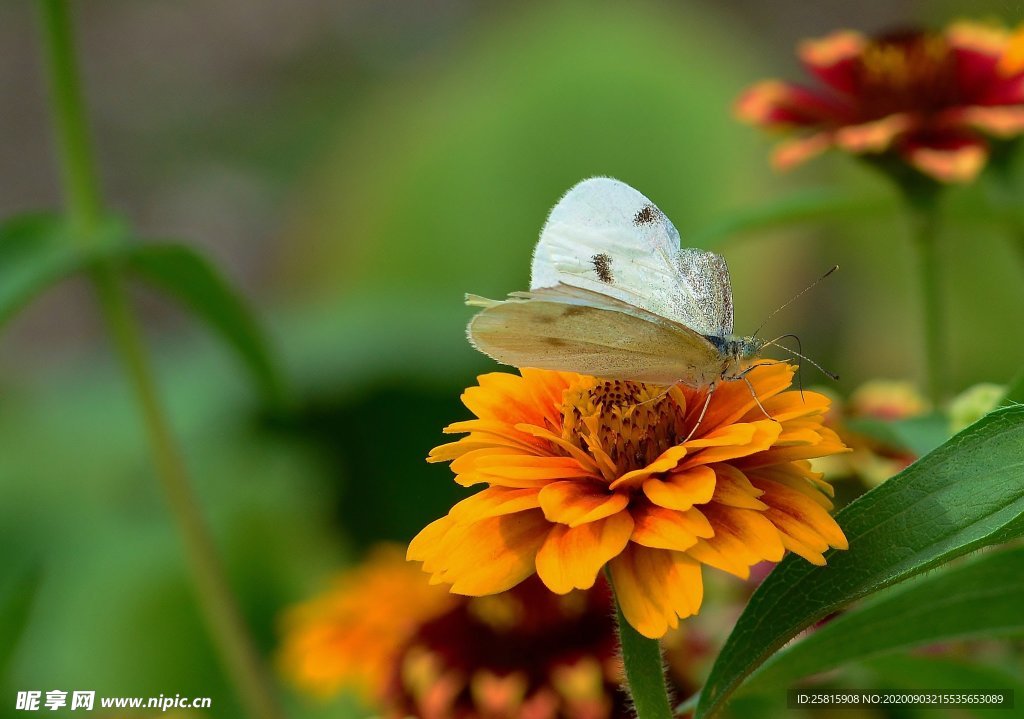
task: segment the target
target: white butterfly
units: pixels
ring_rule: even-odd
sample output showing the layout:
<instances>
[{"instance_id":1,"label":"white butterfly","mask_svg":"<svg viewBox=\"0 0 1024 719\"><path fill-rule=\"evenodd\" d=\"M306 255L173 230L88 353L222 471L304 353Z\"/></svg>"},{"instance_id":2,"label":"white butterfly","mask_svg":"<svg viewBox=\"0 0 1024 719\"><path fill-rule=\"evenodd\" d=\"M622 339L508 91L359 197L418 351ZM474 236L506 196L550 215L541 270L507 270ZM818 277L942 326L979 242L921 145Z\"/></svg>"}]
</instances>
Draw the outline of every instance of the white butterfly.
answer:
<instances>
[{"instance_id":1,"label":"white butterfly","mask_svg":"<svg viewBox=\"0 0 1024 719\"><path fill-rule=\"evenodd\" d=\"M712 389L720 381L745 379L743 365L765 345L758 338L733 336L733 304L729 272L724 258L712 252L680 247L680 235L665 215L643 194L616 179L598 177L585 180L570 189L552 210L534 252L530 292L513 292L505 302L467 295L467 304L484 308L470 322L467 335L475 348L506 365L569 371L605 378L669 385L679 383Z\"/></svg>"}]
</instances>

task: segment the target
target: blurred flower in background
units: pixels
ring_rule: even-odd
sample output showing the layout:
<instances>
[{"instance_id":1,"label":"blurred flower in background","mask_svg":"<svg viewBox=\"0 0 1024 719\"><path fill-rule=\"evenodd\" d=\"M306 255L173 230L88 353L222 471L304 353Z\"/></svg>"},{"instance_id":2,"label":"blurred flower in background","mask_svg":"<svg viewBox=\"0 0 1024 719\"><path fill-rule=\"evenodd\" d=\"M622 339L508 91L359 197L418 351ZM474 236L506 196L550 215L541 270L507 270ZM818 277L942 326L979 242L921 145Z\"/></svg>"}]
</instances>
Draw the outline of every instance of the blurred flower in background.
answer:
<instances>
[{"instance_id":1,"label":"blurred flower in background","mask_svg":"<svg viewBox=\"0 0 1024 719\"><path fill-rule=\"evenodd\" d=\"M995 409L1006 394L1007 386L993 383L979 383L968 388L954 398L949 406L948 413L951 433L958 432L982 418L986 414Z\"/></svg>"},{"instance_id":2,"label":"blurred flower in background","mask_svg":"<svg viewBox=\"0 0 1024 719\"><path fill-rule=\"evenodd\" d=\"M610 591L602 580L589 590L555 596L533 578L502 594L476 598L451 595L446 588L429 584L423 572L405 561L398 546L378 547L363 564L342 574L334 588L289 610L284 619L280 666L291 682L303 692L325 699L345 689L357 691L366 703L389 717L417 716L426 719L497 717L606 719L630 716L624 695L618 688L623 673L617 654Z\"/></svg>"},{"instance_id":3,"label":"blurred flower in background","mask_svg":"<svg viewBox=\"0 0 1024 719\"><path fill-rule=\"evenodd\" d=\"M892 422L923 416L931 410L930 403L912 382L895 380L871 380L858 387L845 402L834 398L825 423L837 432L842 439L852 450L849 454L833 456L814 460L815 468L832 476L856 476L868 486L876 486L909 466L918 457L915 453L897 444L859 430L857 426L859 422L868 421Z\"/></svg>"},{"instance_id":4,"label":"blurred flower in background","mask_svg":"<svg viewBox=\"0 0 1024 719\"><path fill-rule=\"evenodd\" d=\"M762 561L779 561L787 549L818 565L826 563L821 553L831 547L846 548L846 538L829 513L831 487L810 469L809 459L848 451L836 434L821 423L830 401L819 393L789 391L795 368L781 363L756 367L746 375L750 383L725 382L713 393L704 418L697 424L708 391L676 385L669 390L632 382L599 380L570 373L522 369L521 376L499 373L484 375L462 397L477 419L451 424L445 432L468 432L467 437L432 450L429 461L449 461L462 486L489 485L425 528L410 544L409 556L457 593L478 596L504 591L536 573L548 589L559 594L591 587L607 562L625 618L644 636L659 637L701 608L703 563L747 579L750 567Z\"/></svg>"},{"instance_id":5,"label":"blurred flower in background","mask_svg":"<svg viewBox=\"0 0 1024 719\"><path fill-rule=\"evenodd\" d=\"M822 85L814 88L775 80L763 81L743 94L735 106L738 116L746 122L798 136L780 143L774 154L774 165L788 169L832 147L870 158L902 160L925 175L941 182L969 182L977 176L992 153L1001 150L988 139L1007 140L1024 132L1024 68L1021 62L1020 40L1001 27L957 21L939 33L913 29L870 37L846 30L800 44L800 59Z\"/></svg>"}]
</instances>

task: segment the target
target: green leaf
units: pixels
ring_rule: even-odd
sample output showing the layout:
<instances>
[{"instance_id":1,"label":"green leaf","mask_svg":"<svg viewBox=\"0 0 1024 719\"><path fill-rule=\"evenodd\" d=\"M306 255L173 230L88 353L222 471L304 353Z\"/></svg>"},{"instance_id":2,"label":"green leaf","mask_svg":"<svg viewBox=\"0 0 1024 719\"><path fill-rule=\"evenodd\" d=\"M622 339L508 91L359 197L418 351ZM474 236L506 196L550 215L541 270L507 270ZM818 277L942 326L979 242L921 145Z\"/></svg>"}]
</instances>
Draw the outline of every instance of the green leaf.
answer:
<instances>
[{"instance_id":1,"label":"green leaf","mask_svg":"<svg viewBox=\"0 0 1024 719\"><path fill-rule=\"evenodd\" d=\"M27 624L40 581L40 572L34 567L22 571L0 589L0 677L4 674L26 625Z\"/></svg>"},{"instance_id":2,"label":"green leaf","mask_svg":"<svg viewBox=\"0 0 1024 719\"><path fill-rule=\"evenodd\" d=\"M67 239L64 222L59 216L40 213L15 216L0 225L0 326L9 320L35 296L53 284L79 269L82 263L80 255L74 251Z\"/></svg>"},{"instance_id":3,"label":"green leaf","mask_svg":"<svg viewBox=\"0 0 1024 719\"><path fill-rule=\"evenodd\" d=\"M796 555L787 556L755 592L717 659L701 695L696 717L710 717L719 712L744 679L786 642L822 618L853 601L981 547L1005 541L1024 533L1024 467L1019 448L1024 445L1024 405L994 411L891 479L860 497L836 516L850 543L850 550L829 552L827 566L815 567Z\"/></svg>"},{"instance_id":4,"label":"green leaf","mask_svg":"<svg viewBox=\"0 0 1024 719\"><path fill-rule=\"evenodd\" d=\"M689 239L696 247L710 247L735 235L748 232L764 231L797 224L827 220L871 218L894 213L896 205L892 198L851 198L848 192L815 189L789 195L763 205L731 212L725 219L713 224Z\"/></svg>"},{"instance_id":5,"label":"green leaf","mask_svg":"<svg viewBox=\"0 0 1024 719\"><path fill-rule=\"evenodd\" d=\"M1020 678L1000 667L948 658L900 655L891 655L862 663L863 667L875 675L879 688L917 692L933 692L937 690L946 693L983 694L1009 691L1013 692L1016 704L1024 694L1024 683ZM1013 714L986 708L976 708L965 706L957 709L957 715L973 716L981 718ZM936 715L933 708L922 713L932 718Z\"/></svg>"},{"instance_id":6,"label":"green leaf","mask_svg":"<svg viewBox=\"0 0 1024 719\"><path fill-rule=\"evenodd\" d=\"M284 386L263 333L242 299L213 265L192 248L179 244L147 244L132 246L121 253L118 258L124 267L145 282L156 287L177 299L221 335L243 360L260 386L268 402L277 407L284 405Z\"/></svg>"},{"instance_id":7,"label":"green leaf","mask_svg":"<svg viewBox=\"0 0 1024 719\"><path fill-rule=\"evenodd\" d=\"M123 241L126 236L123 225L116 217L105 218L99 230L96 243L89 251L79 249L64 218L53 213L28 213L13 217L0 224L0 327L8 321L33 298L58 282L90 267L102 257L111 256L124 246Z\"/></svg>"},{"instance_id":8,"label":"green leaf","mask_svg":"<svg viewBox=\"0 0 1024 719\"><path fill-rule=\"evenodd\" d=\"M948 419L937 413L922 416L890 421L866 417L849 419L847 424L852 431L860 433L891 446L907 450L918 456L924 456L942 444L949 436Z\"/></svg>"},{"instance_id":9,"label":"green leaf","mask_svg":"<svg viewBox=\"0 0 1024 719\"><path fill-rule=\"evenodd\" d=\"M852 661L878 654L942 641L989 636L1024 635L1024 575L1019 571L1024 565L1024 547L1018 547L983 555L970 561L932 574L871 598L862 605L834 619L795 644L773 655L748 681L748 689L784 686L802 677L826 671Z\"/></svg>"}]
</instances>

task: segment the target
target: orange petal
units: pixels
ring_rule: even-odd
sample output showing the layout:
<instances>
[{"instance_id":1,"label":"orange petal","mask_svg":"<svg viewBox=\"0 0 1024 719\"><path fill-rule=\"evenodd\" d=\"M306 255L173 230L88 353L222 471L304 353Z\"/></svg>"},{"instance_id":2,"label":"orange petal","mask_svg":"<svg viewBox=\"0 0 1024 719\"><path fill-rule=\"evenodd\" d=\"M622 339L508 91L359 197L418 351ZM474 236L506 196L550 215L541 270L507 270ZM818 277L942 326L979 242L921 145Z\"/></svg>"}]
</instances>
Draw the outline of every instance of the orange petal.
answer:
<instances>
[{"instance_id":1,"label":"orange petal","mask_svg":"<svg viewBox=\"0 0 1024 719\"><path fill-rule=\"evenodd\" d=\"M798 53L805 66L821 80L828 85L843 93L853 94L858 88L859 60L868 41L861 33L847 30L840 30L822 38L806 40L799 44Z\"/></svg>"},{"instance_id":2,"label":"orange petal","mask_svg":"<svg viewBox=\"0 0 1024 719\"><path fill-rule=\"evenodd\" d=\"M625 509L629 501L628 494L611 491L603 483L591 481L561 481L549 484L540 491L539 498L540 506L549 521L556 522L574 527L579 525L608 517Z\"/></svg>"},{"instance_id":3,"label":"orange petal","mask_svg":"<svg viewBox=\"0 0 1024 719\"><path fill-rule=\"evenodd\" d=\"M680 445L668 448L654 461L642 469L625 473L610 485L610 489L633 489L641 486L645 480L654 474L670 471L678 466L680 461L687 453L687 447Z\"/></svg>"},{"instance_id":4,"label":"orange petal","mask_svg":"<svg viewBox=\"0 0 1024 719\"><path fill-rule=\"evenodd\" d=\"M703 510L715 531L714 537L700 541L687 551L693 558L746 579L749 575L749 567L764 560L776 562L782 558L785 550L777 529L758 511L715 505L709 505Z\"/></svg>"},{"instance_id":5,"label":"orange petal","mask_svg":"<svg viewBox=\"0 0 1024 719\"><path fill-rule=\"evenodd\" d=\"M545 420L555 419L559 414L554 406L538 401L531 388L531 382L518 375L502 372L496 372L478 376L478 386L467 388L462 395L463 404L480 419L495 420L510 426L524 422L541 426L545 426ZM557 382L559 375L550 375Z\"/></svg>"},{"instance_id":6,"label":"orange petal","mask_svg":"<svg viewBox=\"0 0 1024 719\"><path fill-rule=\"evenodd\" d=\"M820 480L820 473L806 472L799 470L796 462L753 470L748 476L751 480L768 481L773 481L788 487L803 494L827 511L831 511L834 507L829 497L834 496L834 490L830 484Z\"/></svg>"},{"instance_id":7,"label":"orange petal","mask_svg":"<svg viewBox=\"0 0 1024 719\"><path fill-rule=\"evenodd\" d=\"M717 478L713 499L715 503L734 507L758 510L763 510L768 507L757 498L764 492L752 484L743 472L729 464L715 464L713 468Z\"/></svg>"},{"instance_id":8,"label":"orange petal","mask_svg":"<svg viewBox=\"0 0 1024 719\"><path fill-rule=\"evenodd\" d=\"M994 55L1001 55L1009 38L1009 34L1006 29L992 24L973 21L961 20L949 25L945 32L948 41L954 46Z\"/></svg>"},{"instance_id":9,"label":"orange petal","mask_svg":"<svg viewBox=\"0 0 1024 719\"><path fill-rule=\"evenodd\" d=\"M830 131L823 131L800 137L793 138L780 142L774 149L771 156L771 163L776 169L785 171L797 166L821 154L833 146L834 133Z\"/></svg>"},{"instance_id":10,"label":"orange petal","mask_svg":"<svg viewBox=\"0 0 1024 719\"><path fill-rule=\"evenodd\" d=\"M551 530L536 556L536 570L539 577L550 590L559 594L565 594L575 588L588 589L592 587L601 568L610 560L621 552L627 544L634 525L633 521L628 512L621 512L603 519L572 528L559 523Z\"/></svg>"},{"instance_id":11,"label":"orange petal","mask_svg":"<svg viewBox=\"0 0 1024 719\"><path fill-rule=\"evenodd\" d=\"M761 499L770 506L766 514L772 522L786 531L792 533L800 527L812 531L819 536L830 546L842 549L848 549L848 542L841 528L822 506L802 492L779 483L768 480L759 480L755 478L753 483L765 492Z\"/></svg>"},{"instance_id":12,"label":"orange petal","mask_svg":"<svg viewBox=\"0 0 1024 719\"><path fill-rule=\"evenodd\" d=\"M599 474L600 470L593 458L581 449L547 429L526 424L518 424L515 428L522 432L547 441L556 446L573 458L585 469L592 474Z\"/></svg>"},{"instance_id":13,"label":"orange petal","mask_svg":"<svg viewBox=\"0 0 1024 719\"><path fill-rule=\"evenodd\" d=\"M1010 106L975 106L959 109L950 121L965 125L1002 139L1008 139L1021 134L1024 130L1024 106L1014 105Z\"/></svg>"},{"instance_id":14,"label":"orange petal","mask_svg":"<svg viewBox=\"0 0 1024 719\"><path fill-rule=\"evenodd\" d=\"M699 432L706 433L735 422L753 410L757 410L757 404L749 389L744 382L738 380L720 383L716 389ZM759 366L749 371L747 377L762 404L770 398L787 389L791 386L795 368L785 363L776 363L769 365ZM692 421L696 422L696 414L692 414ZM698 406L694 412L700 412Z\"/></svg>"},{"instance_id":15,"label":"orange petal","mask_svg":"<svg viewBox=\"0 0 1024 719\"><path fill-rule=\"evenodd\" d=\"M644 494L655 504L664 508L685 511L697 504L704 504L711 500L716 487L716 475L713 469L701 465L681 472L672 472L666 475L664 479L651 478L645 481L642 486Z\"/></svg>"},{"instance_id":16,"label":"orange petal","mask_svg":"<svg viewBox=\"0 0 1024 719\"><path fill-rule=\"evenodd\" d=\"M967 183L975 179L986 163L988 156L988 149L985 144L977 140L960 137L941 142L908 142L901 149L901 154L915 167L923 173L941 182L950 183Z\"/></svg>"},{"instance_id":17,"label":"orange petal","mask_svg":"<svg viewBox=\"0 0 1024 719\"><path fill-rule=\"evenodd\" d=\"M647 547L683 551L694 545L699 538L707 538L715 535L712 526L701 512L695 508L682 512L655 506L644 506L632 511L635 523L631 540L636 543Z\"/></svg>"},{"instance_id":18,"label":"orange petal","mask_svg":"<svg viewBox=\"0 0 1024 719\"><path fill-rule=\"evenodd\" d=\"M671 628L678 626L678 619L697 613L702 600L703 588L699 564L680 552L642 547L631 543L622 553L610 562L611 577L616 596L625 618L637 631L649 638L660 638Z\"/></svg>"},{"instance_id":19,"label":"orange petal","mask_svg":"<svg viewBox=\"0 0 1024 719\"><path fill-rule=\"evenodd\" d=\"M818 431L820 438L817 443L792 446L774 447L770 449L739 460L738 464L744 471L801 460L809 459L850 452L850 448L845 445L832 430L822 426Z\"/></svg>"},{"instance_id":20,"label":"orange petal","mask_svg":"<svg viewBox=\"0 0 1024 719\"><path fill-rule=\"evenodd\" d=\"M473 444L473 448L480 446L506 446L520 449L533 454L546 454L548 448L544 443L516 430L511 425L493 420L474 419L455 422L450 424L442 430L446 434L469 433L469 437L466 437L453 444ZM435 458L431 461L441 461L441 459ZM452 445L443 445L443 447L452 447ZM431 452L431 457L436 456Z\"/></svg>"},{"instance_id":21,"label":"orange petal","mask_svg":"<svg viewBox=\"0 0 1024 719\"><path fill-rule=\"evenodd\" d=\"M787 391L762 401L762 405L771 417L778 422L782 422L799 417L823 415L831 405L831 400L826 396L820 393L807 390L803 392L803 397L799 391ZM754 407L743 419L748 422L763 417L760 408Z\"/></svg>"},{"instance_id":22,"label":"orange petal","mask_svg":"<svg viewBox=\"0 0 1024 719\"><path fill-rule=\"evenodd\" d=\"M533 573L536 553L546 538L550 525L539 510L529 510L522 512L485 519L475 523L453 526L430 550L431 566L437 579L452 584L452 593L476 596L498 593L514 586ZM424 554L420 547L415 548L416 557Z\"/></svg>"},{"instance_id":23,"label":"orange petal","mask_svg":"<svg viewBox=\"0 0 1024 719\"><path fill-rule=\"evenodd\" d=\"M685 469L698 465L702 465L749 456L769 449L778 438L782 427L777 421L765 419L755 422L729 425L716 431L703 439L687 441L686 446L691 453L680 466ZM706 448L695 452L693 448Z\"/></svg>"},{"instance_id":24,"label":"orange petal","mask_svg":"<svg viewBox=\"0 0 1024 719\"><path fill-rule=\"evenodd\" d=\"M909 130L914 124L913 119L908 113L898 113L873 121L855 125L848 125L835 130L835 144L844 150L858 154L869 153L880 153L886 151L898 136Z\"/></svg>"},{"instance_id":25,"label":"orange petal","mask_svg":"<svg viewBox=\"0 0 1024 719\"><path fill-rule=\"evenodd\" d=\"M1022 25L1009 37L1006 43L1005 49L1000 59L998 67L1001 74L1005 76L1014 76L1024 71L1024 25Z\"/></svg>"},{"instance_id":26,"label":"orange petal","mask_svg":"<svg viewBox=\"0 0 1024 719\"><path fill-rule=\"evenodd\" d=\"M408 547L406 557L408 561L422 561L424 571L431 573L438 572L442 568L435 559L437 547L443 542L445 537L455 524L451 517L446 515L432 522L422 529L411 541Z\"/></svg>"},{"instance_id":27,"label":"orange petal","mask_svg":"<svg viewBox=\"0 0 1024 719\"><path fill-rule=\"evenodd\" d=\"M518 512L539 507L538 490L533 488L519 489L511 489L500 487L490 487L478 492L454 505L449 513L450 518L459 523L469 523L492 517Z\"/></svg>"},{"instance_id":28,"label":"orange petal","mask_svg":"<svg viewBox=\"0 0 1024 719\"><path fill-rule=\"evenodd\" d=\"M591 472L581 466L573 457L562 457L516 455L488 456L484 455L472 461L472 468L479 473L497 478L517 481L522 480L552 480L591 476Z\"/></svg>"}]
</instances>

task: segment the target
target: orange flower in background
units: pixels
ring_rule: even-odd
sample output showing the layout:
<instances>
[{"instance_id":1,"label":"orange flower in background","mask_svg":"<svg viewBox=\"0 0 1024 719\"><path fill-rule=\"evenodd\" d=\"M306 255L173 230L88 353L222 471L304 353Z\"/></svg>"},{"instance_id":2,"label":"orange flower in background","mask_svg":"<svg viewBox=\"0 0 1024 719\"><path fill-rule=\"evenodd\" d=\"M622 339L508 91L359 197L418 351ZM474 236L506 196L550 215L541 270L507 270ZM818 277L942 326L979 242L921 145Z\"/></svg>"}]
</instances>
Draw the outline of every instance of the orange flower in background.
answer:
<instances>
[{"instance_id":1,"label":"orange flower in background","mask_svg":"<svg viewBox=\"0 0 1024 719\"><path fill-rule=\"evenodd\" d=\"M571 373L523 369L520 376L502 373L485 374L462 398L477 419L452 424L444 431L469 435L431 451L430 462L451 461L459 485L487 487L455 505L448 515L428 525L410 544L408 558L422 562L433 581L450 584L453 593L477 596L503 592L536 573L547 588L558 594L593 586L602 567L608 566L625 617L641 634L657 638L700 609L702 598L701 565L706 564L745 578L754 563L780 560L787 548L817 564L825 564L824 550L848 546L841 530L829 514L831 488L810 467L808 459L848 451L836 434L821 423L830 401L818 393L789 391L795 368L781 363L753 368L747 376L771 419L766 418L744 382L726 382L717 389L694 436L684 441L695 425L708 390L674 386L669 390L633 382L600 380Z\"/></svg>"},{"instance_id":2,"label":"orange flower in background","mask_svg":"<svg viewBox=\"0 0 1024 719\"><path fill-rule=\"evenodd\" d=\"M625 719L630 715L625 694L618 689L623 673L617 654L610 592L603 582L588 591L554 596L536 579L523 582L507 593L476 598L458 596L430 583L418 567L407 563L397 547L382 547L362 565L342 574L335 586L323 594L288 611L283 622L284 638L279 658L283 673L303 692L326 698L344 689L357 690L365 702L386 718L417 716L421 719L557 719Z\"/></svg>"},{"instance_id":3,"label":"orange flower in background","mask_svg":"<svg viewBox=\"0 0 1024 719\"><path fill-rule=\"evenodd\" d=\"M1010 139L1024 132L1024 65L1020 42L1002 28L959 21L941 32L907 31L870 38L854 31L840 31L823 38L804 42L799 48L800 59L821 84L815 88L769 79L743 93L736 106L739 119L770 129L799 134L779 145L773 157L776 167L789 168L833 147L856 155L899 158L937 182L971 182L984 166L993 147L989 138Z\"/></svg>"},{"instance_id":4,"label":"orange flower in background","mask_svg":"<svg viewBox=\"0 0 1024 719\"><path fill-rule=\"evenodd\" d=\"M420 624L444 613L457 603L457 598L422 581L422 573L405 561L401 549L395 546L385 546L376 550L364 564L340 575L332 587L317 597L291 608L283 618L284 643L279 655L280 667L290 681L305 692L324 697L334 695L343 687L353 689L366 701L383 694L392 674L395 653Z\"/></svg>"}]
</instances>

